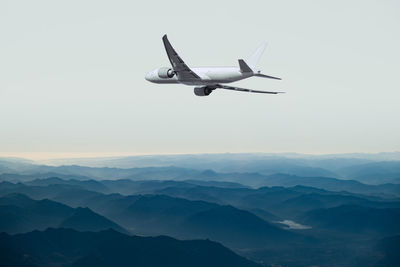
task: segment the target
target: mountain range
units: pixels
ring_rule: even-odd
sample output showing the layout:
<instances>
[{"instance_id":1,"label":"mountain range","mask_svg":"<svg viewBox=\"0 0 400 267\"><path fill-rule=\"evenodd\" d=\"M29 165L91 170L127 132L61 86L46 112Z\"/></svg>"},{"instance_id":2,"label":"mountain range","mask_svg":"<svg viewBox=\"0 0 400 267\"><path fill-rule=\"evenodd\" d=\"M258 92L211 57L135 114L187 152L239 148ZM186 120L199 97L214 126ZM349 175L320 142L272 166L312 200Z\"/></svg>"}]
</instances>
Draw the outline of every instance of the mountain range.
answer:
<instances>
[{"instance_id":1,"label":"mountain range","mask_svg":"<svg viewBox=\"0 0 400 267\"><path fill-rule=\"evenodd\" d=\"M6 219L0 220L0 232L15 233L21 233L36 230L44 230L50 227L58 227L71 228L82 231L98 231L108 229L113 229L122 233L128 233L125 229L105 217L98 214L87 208L78 208L74 209L68 206L48 199L38 200L34 200L22 194L11 194L4 197L0 197L0 217Z\"/></svg>"},{"instance_id":2,"label":"mountain range","mask_svg":"<svg viewBox=\"0 0 400 267\"><path fill-rule=\"evenodd\" d=\"M80 235L104 233L110 230L130 235L153 236L165 235L180 239L206 239L217 242L239 254L263 266L397 266L398 236L400 232L400 191L397 182L397 161L393 160L394 155L377 155L373 157L354 157L350 155L340 157L293 155L226 155L178 156L175 164L169 164L172 158L154 157L155 166L146 166L148 158L134 159L138 166L129 165L130 158L122 159L128 168L120 168L119 159L113 159L116 166L47 166L28 161L14 159L0 160L0 229L11 243L6 243L5 251L15 243L14 237L60 230L74 231ZM79 255L59 250L50 255L23 251L12 259L17 260L22 255L33 255L26 260L15 262L20 264L72 266L89 257L83 264L101 264L118 256L125 261L136 262L126 255L114 254L102 258L97 249L92 251L84 250L84 245ZM98 255L102 260L97 262L86 253ZM152 267L158 263L145 259ZM36 234L33 239L45 237ZM13 255L11 250L5 254Z\"/></svg>"},{"instance_id":3,"label":"mountain range","mask_svg":"<svg viewBox=\"0 0 400 267\"><path fill-rule=\"evenodd\" d=\"M221 174L228 174L243 173L247 174L256 173L266 176L278 173L293 175L303 177L327 177L356 180L363 183L369 184L400 183L400 151L390 153L368 154L309 155L293 154L264 154L260 153L246 154L220 154L137 156L128 157L57 160L36 162L27 160L11 158L0 158L0 174L13 173L27 175L36 174L38 179L40 174L55 173L66 176L73 175L89 178L104 179L134 179L171 180L194 179L205 170L212 170ZM45 163L53 165L40 165Z\"/></svg>"},{"instance_id":4,"label":"mountain range","mask_svg":"<svg viewBox=\"0 0 400 267\"><path fill-rule=\"evenodd\" d=\"M303 223L316 227L351 233L360 233L367 232L370 234L379 234L380 236L389 235L395 233L400 233L400 208L376 208L353 205L343 205L325 209L318 209L310 211L301 216L298 220Z\"/></svg>"},{"instance_id":5,"label":"mountain range","mask_svg":"<svg viewBox=\"0 0 400 267\"><path fill-rule=\"evenodd\" d=\"M208 240L202 240L180 241L166 236L153 237L128 236L113 230L105 230L97 232L80 232L70 229L48 229L44 231L35 231L23 234L11 235L4 233L0 233L0 261L3 266L69 266L73 267L88 266L138 266L142 267L161 266L181 267L192 266L232 266L255 267L260 265L241 257L219 244Z\"/></svg>"}]
</instances>

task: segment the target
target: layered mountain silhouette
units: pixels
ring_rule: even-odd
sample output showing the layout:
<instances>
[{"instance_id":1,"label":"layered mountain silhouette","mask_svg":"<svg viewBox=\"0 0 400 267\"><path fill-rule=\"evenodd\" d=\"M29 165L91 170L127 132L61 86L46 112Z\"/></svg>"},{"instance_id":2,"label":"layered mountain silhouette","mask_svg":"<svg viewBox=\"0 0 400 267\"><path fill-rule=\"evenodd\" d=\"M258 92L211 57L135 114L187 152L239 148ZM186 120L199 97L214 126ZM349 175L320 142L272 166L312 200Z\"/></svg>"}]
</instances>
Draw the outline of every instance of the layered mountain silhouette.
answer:
<instances>
[{"instance_id":1,"label":"layered mountain silhouette","mask_svg":"<svg viewBox=\"0 0 400 267\"><path fill-rule=\"evenodd\" d=\"M270 175L278 173L308 177L327 177L353 179L366 183L382 184L387 183L400 183L399 151L390 153L325 155L318 156L284 153L286 154L264 154L260 153L250 154L214 154L192 155L169 155L124 157L110 158L55 160L49 162L58 165L70 165L68 166L53 166L39 165L32 161L12 158L0 158L0 173L15 173L25 175L36 175L36 178L47 178L41 174L49 173L51 178L55 173L65 176L59 178L64 178L68 176L87 177L99 179L129 179L142 180L146 179L159 180L177 180L197 178L204 180L218 180L216 179L205 179L213 177L208 173L201 174L205 170L213 170L219 173L214 178L220 176L219 180L225 180L230 178L221 174L230 172L229 176L235 176L232 173L244 173L242 181L245 181L245 176L249 177L251 173L258 173L264 175ZM77 166L78 164L92 167ZM242 178L236 177L233 181Z\"/></svg>"},{"instance_id":2,"label":"layered mountain silhouette","mask_svg":"<svg viewBox=\"0 0 400 267\"><path fill-rule=\"evenodd\" d=\"M378 162L371 162L362 164L358 164L345 167L338 170L339 173L347 177L352 177L357 180L367 183L373 184L392 183L400 184L400 161L380 161Z\"/></svg>"},{"instance_id":3,"label":"layered mountain silhouette","mask_svg":"<svg viewBox=\"0 0 400 267\"><path fill-rule=\"evenodd\" d=\"M38 231L23 234L9 235L4 233L0 233L0 262L5 266L72 266L76 267L85 266L118 266L122 267L127 266L149 267L164 266L179 267L194 266L234 266L255 267L259 265L240 256L219 244L211 241L205 240L181 241L164 236L156 237L148 237L128 236L112 230L108 230L97 232L80 232L70 229L48 229L42 232Z\"/></svg>"},{"instance_id":4,"label":"layered mountain silhouette","mask_svg":"<svg viewBox=\"0 0 400 267\"><path fill-rule=\"evenodd\" d=\"M387 200L379 198L345 192L333 192L310 187L298 186L286 188L282 187L263 187L258 189L242 188L227 188L205 187L198 186L190 188L181 188L171 187L156 191L157 193L194 200L210 200L217 203L223 204L227 204L242 208L242 209L264 211L271 213L276 217L287 218L294 218L303 213L314 209L327 208L348 204L353 204L371 207L400 207L400 201L396 199Z\"/></svg>"},{"instance_id":5,"label":"layered mountain silhouette","mask_svg":"<svg viewBox=\"0 0 400 267\"><path fill-rule=\"evenodd\" d=\"M286 231L266 222L260 218L249 212L243 210L239 210L231 206L218 206L213 208L194 214L185 219L181 227L195 236L203 237L205 234L213 240L222 240L226 242L226 244L238 247L258 247L269 246L273 243L289 242L299 240L301 236L296 236L296 234Z\"/></svg>"},{"instance_id":6,"label":"layered mountain silhouette","mask_svg":"<svg viewBox=\"0 0 400 267\"><path fill-rule=\"evenodd\" d=\"M10 195L24 197L29 202L33 203L39 207L40 211L35 210L31 212L25 211L31 207L23 204L18 208L12 207L17 215L15 219L24 222L35 221L17 229L3 227L4 231L12 233L19 232L25 232L37 229L42 230L48 227L65 227L80 230L96 231L111 228L125 233L127 228L132 233L144 235L170 235L181 238L208 238L237 247L251 244L254 246L269 245L275 242L284 242L290 240L297 240L300 236L268 222L247 211L230 206L224 206L203 201L194 201L162 195L126 196L115 194L107 195L97 194L90 198L83 194L77 193L69 201L79 206L88 207L97 213L88 209L78 208L74 209L64 205L65 210L52 220L46 219L56 214L51 210L45 209L39 204L43 202L62 205L56 202L48 200L33 200L25 196L15 194ZM10 207L2 208L4 213L9 212ZM238 235L232 235L232 230L237 231ZM111 219L119 224L114 223L103 216ZM51 191L54 186L48 186ZM10 196L1 198L7 200ZM70 204L65 199L65 204ZM201 227L199 221L203 222ZM76 198L81 195L80 199Z\"/></svg>"},{"instance_id":7,"label":"layered mountain silhouette","mask_svg":"<svg viewBox=\"0 0 400 267\"><path fill-rule=\"evenodd\" d=\"M35 229L44 230L48 227L60 227L71 228L81 231L103 231L110 228L118 231L147 236L166 235L182 239L209 239L219 242L240 254L262 263L266 266L329 266L340 265L373 266L380 263L392 266L396 258L393 248L398 234L400 201L397 184L365 184L352 180L341 180L347 176L328 178L316 174L302 177L298 174L237 173L229 172L223 173L205 169L197 170L173 167L120 169L116 168L95 168L75 166L48 167L39 166L36 170L44 171L37 175L27 172L31 163L24 163L24 174L4 174L0 177L12 182L0 181L0 231L11 233L26 233ZM315 162L307 170L322 167L337 172L344 168L372 163L364 160L347 162L341 159ZM85 252L79 255L55 250L49 260L53 266L77 264ZM44 265L45 253L22 263ZM90 260L81 264L103 264ZM302 223L306 228L289 228ZM394 239L381 239L391 235ZM115 254L125 260L125 255ZM7 171L13 170L13 165Z\"/></svg>"},{"instance_id":8,"label":"layered mountain silhouette","mask_svg":"<svg viewBox=\"0 0 400 267\"><path fill-rule=\"evenodd\" d=\"M300 238L297 234L282 229L266 221L247 211L238 209L231 206L223 206L212 203L201 201L191 201L184 199L171 197L163 195L146 195L138 198L118 215L116 221L123 223L128 228L143 234L167 234L183 238L209 238L236 247L269 245L274 242L283 242ZM231 234L235 231L235 235Z\"/></svg>"},{"instance_id":9,"label":"layered mountain silhouette","mask_svg":"<svg viewBox=\"0 0 400 267\"><path fill-rule=\"evenodd\" d=\"M64 228L70 228L81 231L98 231L106 229L113 229L122 233L129 233L125 229L101 215L95 213L88 208L76 208L72 214L60 223L59 227Z\"/></svg>"},{"instance_id":10,"label":"layered mountain silhouette","mask_svg":"<svg viewBox=\"0 0 400 267\"><path fill-rule=\"evenodd\" d=\"M111 191L108 187L101 182L93 180L93 179L86 180L68 179L63 179L56 177L51 177L42 179L37 179L27 182L25 182L26 185L39 186L43 186L54 185L58 184L65 185L78 186L84 189L98 192L107 193Z\"/></svg>"},{"instance_id":11,"label":"layered mountain silhouette","mask_svg":"<svg viewBox=\"0 0 400 267\"><path fill-rule=\"evenodd\" d=\"M98 231L110 228L123 233L128 233L126 230L110 220L94 212L87 208L78 208L74 209L70 207L60 203L46 199L40 200L34 200L22 194L11 194L0 198L0 217L5 219L0 220L0 232L15 233L27 232L35 230L43 230L49 227L58 227L71 228L83 231Z\"/></svg>"},{"instance_id":12,"label":"layered mountain silhouette","mask_svg":"<svg viewBox=\"0 0 400 267\"><path fill-rule=\"evenodd\" d=\"M353 193L362 194L383 195L387 194L390 196L400 196L400 184L387 184L383 183L375 185L364 184L358 181L354 180L346 180L334 178L324 177L308 177L284 174L275 174L266 177L263 181L263 186L278 186L291 187L299 185L306 186L323 189L331 191L345 191Z\"/></svg>"}]
</instances>

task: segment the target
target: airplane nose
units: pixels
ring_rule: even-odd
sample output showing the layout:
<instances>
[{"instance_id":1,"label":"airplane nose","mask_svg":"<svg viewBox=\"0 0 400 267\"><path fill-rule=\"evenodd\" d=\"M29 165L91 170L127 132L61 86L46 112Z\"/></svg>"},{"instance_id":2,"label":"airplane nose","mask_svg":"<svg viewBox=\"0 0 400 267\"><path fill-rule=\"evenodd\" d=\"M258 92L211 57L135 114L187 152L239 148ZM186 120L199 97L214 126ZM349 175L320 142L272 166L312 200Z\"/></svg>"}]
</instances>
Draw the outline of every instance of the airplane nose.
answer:
<instances>
[{"instance_id":1,"label":"airplane nose","mask_svg":"<svg viewBox=\"0 0 400 267\"><path fill-rule=\"evenodd\" d=\"M145 78L147 81L151 81L152 72L148 72L145 77Z\"/></svg>"}]
</instances>

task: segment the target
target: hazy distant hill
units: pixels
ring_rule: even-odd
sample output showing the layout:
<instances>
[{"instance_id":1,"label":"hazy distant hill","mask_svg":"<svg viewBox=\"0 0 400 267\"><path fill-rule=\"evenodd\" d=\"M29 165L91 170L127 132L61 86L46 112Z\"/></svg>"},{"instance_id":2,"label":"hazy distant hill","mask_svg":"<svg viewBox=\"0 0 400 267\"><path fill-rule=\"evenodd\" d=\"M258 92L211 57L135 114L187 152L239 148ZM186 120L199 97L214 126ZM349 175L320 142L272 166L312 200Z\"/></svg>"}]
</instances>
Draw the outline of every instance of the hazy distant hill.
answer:
<instances>
[{"instance_id":1,"label":"hazy distant hill","mask_svg":"<svg viewBox=\"0 0 400 267\"><path fill-rule=\"evenodd\" d=\"M240 188L248 186L256 187L267 186L281 186L290 187L298 185L309 186L323 189L331 191L346 191L354 193L387 197L400 197L400 184L383 184L388 180L396 182L400 174L396 172L399 163L390 163L386 162L373 165L376 169L370 165L361 165L365 167L354 167L359 172L365 173L354 177L360 180L372 181L368 176L379 177L379 184L373 185L369 184L365 184L355 180L348 180L319 176L315 175L311 176L305 176L291 175L282 173L269 175L263 175L259 173L219 173L209 170L201 171L171 167L153 168L120 169L100 168L93 168L74 166L50 167L45 167L61 173L58 178L54 172L52 172L38 175L41 179L35 179L35 175L4 174L0 175L0 179L8 181L16 181L20 180L24 182L28 185L36 185L41 186L53 184L62 184L79 186L90 191L95 191L105 193L110 193L115 192L125 194L150 193L168 187L185 187L189 188L196 185L222 187L225 188ZM85 175L96 178L98 180L88 179ZM381 165L387 166L384 169L378 169ZM376 172L369 170L367 168L373 168ZM54 176L45 177L50 174Z\"/></svg>"},{"instance_id":2,"label":"hazy distant hill","mask_svg":"<svg viewBox=\"0 0 400 267\"><path fill-rule=\"evenodd\" d=\"M91 198L97 195L101 195L101 193L85 189L80 186L64 184L53 184L46 186L29 186L21 183L15 184L7 182L0 182L0 196L6 195L10 193L17 193L24 194L34 199L42 199L46 198L66 204L70 206L76 207L80 206L76 203L80 203L82 199L86 199Z\"/></svg>"},{"instance_id":3,"label":"hazy distant hill","mask_svg":"<svg viewBox=\"0 0 400 267\"><path fill-rule=\"evenodd\" d=\"M27 232L35 230L43 230L49 227L63 227L72 228L78 230L84 230L97 231L111 228L121 232L127 233L127 231L111 221L100 215L95 213L89 209L78 208L74 209L63 204L46 199L40 200L34 200L22 194L11 194L4 197L0 197L0 232L16 233Z\"/></svg>"},{"instance_id":4,"label":"hazy distant hill","mask_svg":"<svg viewBox=\"0 0 400 267\"><path fill-rule=\"evenodd\" d=\"M63 184L67 185L78 186L84 189L99 192L106 193L110 192L110 189L103 183L93 180L87 180L65 179L61 179L57 177L49 177L51 178L37 179L23 183L27 185L38 186L44 186L58 184Z\"/></svg>"},{"instance_id":5,"label":"hazy distant hill","mask_svg":"<svg viewBox=\"0 0 400 267\"><path fill-rule=\"evenodd\" d=\"M222 206L211 203L200 201L191 201L184 199L170 197L166 196L149 195L140 197L125 210L121 212L119 219L140 233L151 234L166 234L188 238L209 238L235 247L267 245L277 241L287 241L292 239L296 239L296 235L271 224L263 220L251 213L246 211L240 210L231 206ZM232 235L233 231L237 234Z\"/></svg>"},{"instance_id":6,"label":"hazy distant hill","mask_svg":"<svg viewBox=\"0 0 400 267\"><path fill-rule=\"evenodd\" d=\"M135 181L127 179L121 180L102 180L101 183L107 186L111 192L119 193L127 195L132 194L154 193L155 192L169 187L182 188L190 188L195 187L199 185L208 186L212 186L226 188L242 188L247 187L238 183L230 182L199 180L189 180L177 181L169 180L163 181L157 180L139 181Z\"/></svg>"},{"instance_id":7,"label":"hazy distant hill","mask_svg":"<svg viewBox=\"0 0 400 267\"><path fill-rule=\"evenodd\" d=\"M233 154L229 153L215 154L193 154L171 155L155 155L100 158L57 159L44 161L41 163L60 165L71 165L75 164L94 167L114 167L119 168L173 166L188 168L205 169L213 169L217 171L229 168L236 164L240 172L245 171L255 171L254 169L250 170L250 167L258 166L264 162L278 161L283 162L312 167L317 167L329 170L333 170L338 168L375 161L387 161L400 160L400 152L384 152L375 154L359 153L337 154L317 155L290 153L237 153Z\"/></svg>"},{"instance_id":8,"label":"hazy distant hill","mask_svg":"<svg viewBox=\"0 0 400 267\"><path fill-rule=\"evenodd\" d=\"M60 184L51 184L47 186L28 186L24 184L0 183L0 195L16 192L28 195L36 199L49 198L76 207L86 205L90 207L86 202L97 196L101 196L97 202L102 204L103 195L92 190L103 190L103 186L97 185L105 183L108 191L122 191L127 194L145 193L156 194L162 194L192 200L201 200L226 205L230 205L251 211L255 210L268 212L278 217L284 217L295 218L299 213L308 211L312 209L333 207L338 205L353 204L374 207L387 207L391 203L397 203L392 207L398 207L399 199L383 200L377 197L355 194L347 192L333 192L310 187L298 186L285 188L281 187L265 187L257 189L242 187L218 187L218 182L211 186L202 186L194 184L190 181L132 181L128 180L106 181L91 181L61 180ZM367 187L366 192L371 187L379 188L384 186L391 187L390 185L371 186L361 185L353 181L347 181L350 185L354 184L361 187ZM51 181L59 182L59 178L34 181L33 184ZM390 190L395 191L396 184ZM105 207L109 204L103 203ZM293 178L300 179L298 176ZM309 178L313 180L318 178ZM96 203L90 204L96 206Z\"/></svg>"},{"instance_id":9,"label":"hazy distant hill","mask_svg":"<svg viewBox=\"0 0 400 267\"><path fill-rule=\"evenodd\" d=\"M314 209L331 208L343 205L355 205L374 208L400 208L400 201L391 201L373 200L365 198L355 195L345 195L332 193L328 194L311 193L309 194L303 194L299 196L292 198L286 200L279 205L280 211L281 212L288 215L292 214L297 216Z\"/></svg>"},{"instance_id":10,"label":"hazy distant hill","mask_svg":"<svg viewBox=\"0 0 400 267\"><path fill-rule=\"evenodd\" d=\"M326 209L319 209L308 212L301 217L302 222L315 227L325 228L352 233L363 233L363 232L380 234L381 235L391 235L400 233L400 208L376 208L351 205L344 205Z\"/></svg>"},{"instance_id":11,"label":"hazy distant hill","mask_svg":"<svg viewBox=\"0 0 400 267\"><path fill-rule=\"evenodd\" d=\"M148 267L169 266L173 267L202 266L243 266L254 267L259 265L237 255L228 249L217 243L205 240L181 241L167 237L149 237L127 236L112 230L97 232L79 232L67 229L49 229L43 232L34 232L10 236L4 233L0 234L0 262L6 266L99 266L129 266Z\"/></svg>"},{"instance_id":12,"label":"hazy distant hill","mask_svg":"<svg viewBox=\"0 0 400 267\"><path fill-rule=\"evenodd\" d=\"M215 206L217 207L200 212L194 214L185 219L181 227L187 231L190 231L191 235L201 237L205 235L213 240L222 240L226 242L226 244L237 247L239 246L243 248L270 246L275 242L277 243L297 241L300 237L290 232L281 229L265 221L251 213L247 211L237 209L231 206Z\"/></svg>"},{"instance_id":13,"label":"hazy distant hill","mask_svg":"<svg viewBox=\"0 0 400 267\"><path fill-rule=\"evenodd\" d=\"M273 205L289 198L301 195L302 193L289 188L279 187L263 187L258 189L246 188L223 188L217 187L197 186L190 188L185 188L169 187L155 192L158 193L195 200L205 200L209 199L215 202L223 204L228 204L241 207L264 208L272 207Z\"/></svg>"},{"instance_id":14,"label":"hazy distant hill","mask_svg":"<svg viewBox=\"0 0 400 267\"><path fill-rule=\"evenodd\" d=\"M299 186L286 188L282 187L265 187L257 189L243 188L235 189L197 186L190 188L177 188L171 187L156 191L158 193L195 200L210 200L217 203L223 204L227 204L249 210L256 209L266 210L281 218L294 218L299 214L313 209L333 207L345 204L355 204L376 207L400 207L400 202L397 198L389 201L385 201L379 198L369 197L362 195L353 194L346 192L333 192L309 187Z\"/></svg>"},{"instance_id":15,"label":"hazy distant hill","mask_svg":"<svg viewBox=\"0 0 400 267\"><path fill-rule=\"evenodd\" d=\"M11 171L7 172L0 173L0 181L21 182L27 182L32 181L38 179L45 179L57 177L58 178L65 180L73 179L74 180L90 180L91 178L85 176L77 175L65 175L61 173L47 172L36 173L28 174L20 174L17 169L12 172Z\"/></svg>"},{"instance_id":16,"label":"hazy distant hill","mask_svg":"<svg viewBox=\"0 0 400 267\"><path fill-rule=\"evenodd\" d=\"M187 155L162 155L104 158L80 159L63 159L46 161L46 163L65 166L51 166L41 165L31 161L12 158L0 158L0 173L16 173L23 176L18 178L33 180L29 176L34 174L38 178L52 177L44 174L49 173L62 178L61 175L68 176L86 177L100 179L140 179L165 180L172 179L176 180L214 178L208 173L201 173L206 170L211 170L221 173L258 173L264 175L271 175L277 173L308 177L326 177L354 179L362 182L378 184L389 183L400 183L399 177L400 151L390 153L362 154L312 155L305 155L292 153L276 154L251 153L247 154L209 154ZM226 178L220 175L218 178L222 180ZM80 179L69 177L70 179Z\"/></svg>"},{"instance_id":17,"label":"hazy distant hill","mask_svg":"<svg viewBox=\"0 0 400 267\"><path fill-rule=\"evenodd\" d=\"M18 158L7 158L1 157L0 160L0 173L11 172L22 172L28 170L30 170L35 164L34 162L26 159Z\"/></svg>"},{"instance_id":18,"label":"hazy distant hill","mask_svg":"<svg viewBox=\"0 0 400 267\"><path fill-rule=\"evenodd\" d=\"M358 180L365 183L376 184L391 183L395 183L400 184L400 161L388 161L384 162L375 162L363 164L349 166L338 170L341 174L347 177Z\"/></svg>"},{"instance_id":19,"label":"hazy distant hill","mask_svg":"<svg viewBox=\"0 0 400 267\"><path fill-rule=\"evenodd\" d=\"M194 177L203 171L167 166L169 167L157 167L135 168L119 168L97 167L90 167L74 165L62 166L32 165L28 165L22 169L15 168L11 168L7 171L0 171L1 176L0 177L2 180L13 181L28 181L40 178L60 177L60 178L81 180L94 179L103 179L110 180L123 179L146 180L165 180L172 179L181 180L188 179L188 177Z\"/></svg>"},{"instance_id":20,"label":"hazy distant hill","mask_svg":"<svg viewBox=\"0 0 400 267\"><path fill-rule=\"evenodd\" d=\"M293 175L283 174L275 174L267 177L263 181L263 186L281 186L290 187L298 185L309 186L323 189L331 191L345 191L354 193L363 194L370 195L368 194L376 195L385 196L385 194L391 197L400 197L400 184L388 184L370 185L364 184L355 180L346 180L333 178L323 177L302 177Z\"/></svg>"}]
</instances>

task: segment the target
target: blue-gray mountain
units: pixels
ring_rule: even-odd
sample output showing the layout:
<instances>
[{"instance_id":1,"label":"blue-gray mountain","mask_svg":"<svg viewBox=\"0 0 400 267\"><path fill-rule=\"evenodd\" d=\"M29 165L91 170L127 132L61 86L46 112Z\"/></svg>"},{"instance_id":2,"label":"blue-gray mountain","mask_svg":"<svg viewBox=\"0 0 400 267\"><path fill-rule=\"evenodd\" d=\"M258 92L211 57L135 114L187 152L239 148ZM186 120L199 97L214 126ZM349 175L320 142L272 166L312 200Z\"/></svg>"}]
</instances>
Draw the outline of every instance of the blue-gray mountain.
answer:
<instances>
[{"instance_id":1,"label":"blue-gray mountain","mask_svg":"<svg viewBox=\"0 0 400 267\"><path fill-rule=\"evenodd\" d=\"M182 157L175 164L168 164L168 159L155 157L155 162L159 161L159 167L133 168L98 168L75 166L52 167L35 165L29 162L15 160L6 166L0 160L0 170L6 167L8 174L0 174L0 179L13 182L0 182L0 196L4 197L11 193L25 194L37 202L50 202L50 206L57 204L62 214L65 206L69 216L61 220L55 211L48 220L55 227L62 226L95 231L103 228L94 226L103 218L136 234L156 235L163 234L181 238L207 238L220 242L241 254L267 266L397 266L398 242L399 228L400 190L397 184L386 184L388 180L396 183L397 163L379 162L373 157L355 158L309 157L290 155L278 164L279 157L236 155L227 158L222 155ZM9 227L14 222L22 221L28 225L27 229L45 229L46 224L33 224L41 215L50 216L33 205L22 211L16 200L12 207L5 202L5 215L0 217L0 225ZM354 177L347 177L348 170L367 171L358 176L353 172ZM142 158L141 165L127 167L143 167L146 159ZM384 160L388 160L387 155L376 155ZM342 180L355 177L359 180ZM96 263L89 260L86 265Z\"/></svg>"},{"instance_id":2,"label":"blue-gray mountain","mask_svg":"<svg viewBox=\"0 0 400 267\"><path fill-rule=\"evenodd\" d=\"M11 194L4 197L0 197L0 226L0 232L15 233L29 232L35 230L43 230L49 227L62 227L71 228L82 231L98 231L110 228L123 233L128 233L125 229L108 219L94 212L87 208L78 208L74 209L66 205L46 199L40 200L34 200L22 194Z\"/></svg>"},{"instance_id":3,"label":"blue-gray mountain","mask_svg":"<svg viewBox=\"0 0 400 267\"><path fill-rule=\"evenodd\" d=\"M23 234L11 235L0 233L0 261L2 266L69 266L74 267L87 266L121 266L153 267L160 266L172 267L201 266L236 266L253 267L260 266L236 254L219 244L208 240L181 241L167 237L150 237L128 236L112 230L96 232L79 232L69 229L48 229L42 232L36 231Z\"/></svg>"},{"instance_id":4,"label":"blue-gray mountain","mask_svg":"<svg viewBox=\"0 0 400 267\"><path fill-rule=\"evenodd\" d=\"M52 161L52 163L65 164L79 164L93 167L67 166L56 167L52 166L38 165L31 161L5 158L0 159L0 173L15 173L29 175L35 174L56 173L60 175L73 175L101 179L172 179L176 180L196 178L202 171L209 169L222 173L258 173L264 175L270 175L278 173L309 177L314 176L353 179L366 183L382 184L387 183L400 183L400 152L395 153L326 155L316 156L296 154L223 154L187 155L145 156L97 159L77 159ZM35 178L46 178L41 175Z\"/></svg>"}]
</instances>

